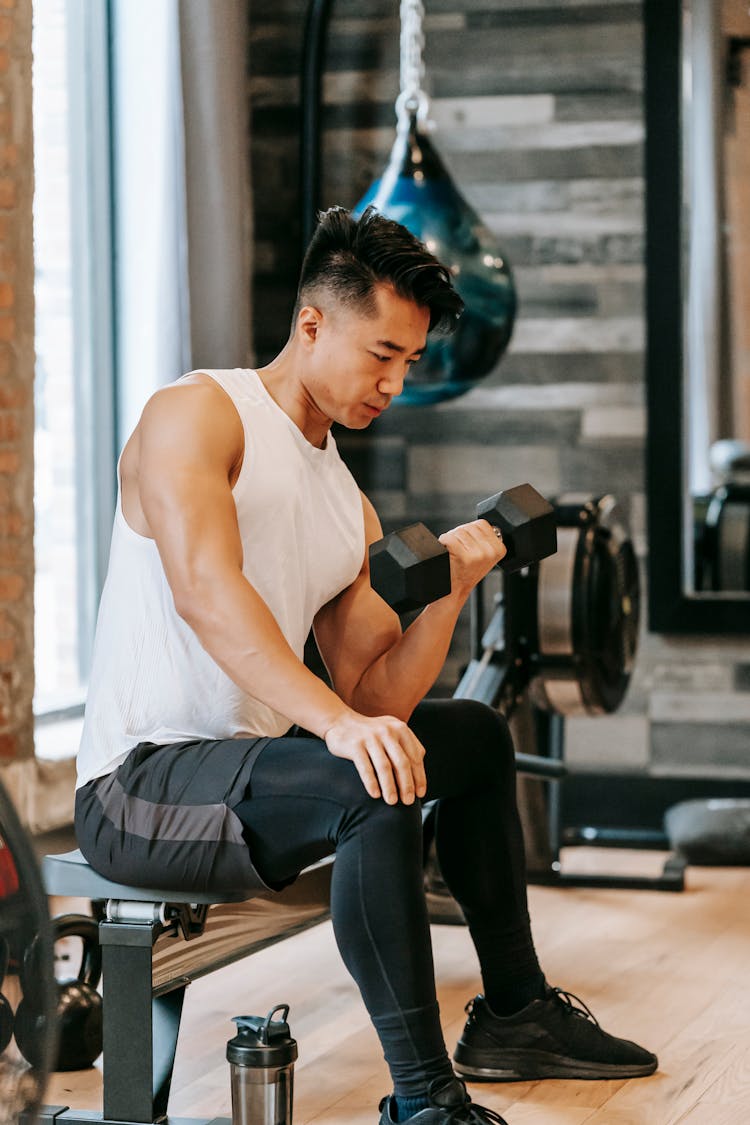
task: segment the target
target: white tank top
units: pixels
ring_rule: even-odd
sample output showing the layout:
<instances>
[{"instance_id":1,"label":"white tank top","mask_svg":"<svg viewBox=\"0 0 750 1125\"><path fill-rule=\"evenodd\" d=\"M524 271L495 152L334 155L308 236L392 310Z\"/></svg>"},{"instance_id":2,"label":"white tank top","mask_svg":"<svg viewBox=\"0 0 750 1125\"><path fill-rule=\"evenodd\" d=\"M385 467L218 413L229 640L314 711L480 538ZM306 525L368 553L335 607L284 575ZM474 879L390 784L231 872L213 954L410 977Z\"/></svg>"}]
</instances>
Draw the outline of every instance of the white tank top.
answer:
<instances>
[{"instance_id":1,"label":"white tank top","mask_svg":"<svg viewBox=\"0 0 750 1125\"><path fill-rule=\"evenodd\" d=\"M136 533L123 517L118 473L118 493L107 576L100 603L83 729L78 758L78 786L114 770L139 742L165 743L200 738L222 739L246 736L280 736L290 728L290 720L239 688L204 650L191 628L177 614L155 541ZM356 578L366 550L361 495L329 432L325 449L315 448L270 396L255 370L206 371L232 398L244 427L245 447L241 472L233 490L243 550L243 573L267 604L291 648L302 660L305 641L317 611Z\"/></svg>"}]
</instances>

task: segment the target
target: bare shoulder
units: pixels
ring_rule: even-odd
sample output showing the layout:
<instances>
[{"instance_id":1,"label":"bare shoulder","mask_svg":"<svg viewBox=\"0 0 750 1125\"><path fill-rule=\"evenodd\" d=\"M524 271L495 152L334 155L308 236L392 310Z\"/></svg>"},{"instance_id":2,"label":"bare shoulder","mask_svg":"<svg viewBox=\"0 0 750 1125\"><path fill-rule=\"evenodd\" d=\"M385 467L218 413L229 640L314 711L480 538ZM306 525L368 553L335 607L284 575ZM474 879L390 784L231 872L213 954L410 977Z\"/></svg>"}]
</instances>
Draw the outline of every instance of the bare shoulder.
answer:
<instances>
[{"instance_id":1,"label":"bare shoulder","mask_svg":"<svg viewBox=\"0 0 750 1125\"><path fill-rule=\"evenodd\" d=\"M149 456L170 456L180 461L191 460L217 460L231 466L242 456L244 441L244 434L241 419L229 395L206 375L204 381L192 377L161 388L153 394L144 407L136 432L139 454Z\"/></svg>"},{"instance_id":2,"label":"bare shoulder","mask_svg":"<svg viewBox=\"0 0 750 1125\"><path fill-rule=\"evenodd\" d=\"M144 511L144 492L154 488L159 481L162 486L175 474L212 474L227 480L232 487L238 475L244 453L244 432L240 418L231 399L208 375L204 381L192 378L160 388L147 401L138 423L123 450L120 462L120 475L123 514L133 529L146 536L152 533Z\"/></svg>"},{"instance_id":3,"label":"bare shoulder","mask_svg":"<svg viewBox=\"0 0 750 1125\"><path fill-rule=\"evenodd\" d=\"M147 401L140 420L147 427L155 423L179 431L186 428L199 434L203 431L208 435L216 432L216 422L231 426L236 425L238 431L242 433L242 424L236 407L227 392L215 381L209 377L196 374L158 389Z\"/></svg>"},{"instance_id":4,"label":"bare shoulder","mask_svg":"<svg viewBox=\"0 0 750 1125\"><path fill-rule=\"evenodd\" d=\"M366 547L382 538L383 533L381 523L373 504L370 500L364 493L360 491L363 509L365 531Z\"/></svg>"}]
</instances>

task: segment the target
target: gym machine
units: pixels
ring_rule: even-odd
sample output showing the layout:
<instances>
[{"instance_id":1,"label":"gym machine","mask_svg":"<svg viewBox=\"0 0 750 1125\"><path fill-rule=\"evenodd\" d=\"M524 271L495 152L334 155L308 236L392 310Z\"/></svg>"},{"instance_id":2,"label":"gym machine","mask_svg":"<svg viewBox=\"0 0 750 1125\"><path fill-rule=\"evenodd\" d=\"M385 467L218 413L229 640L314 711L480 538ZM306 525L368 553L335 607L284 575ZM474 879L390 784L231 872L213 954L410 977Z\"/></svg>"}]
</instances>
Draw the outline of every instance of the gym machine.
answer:
<instances>
[{"instance_id":1,"label":"gym machine","mask_svg":"<svg viewBox=\"0 0 750 1125\"><path fill-rule=\"evenodd\" d=\"M612 829L590 825L562 828L562 787L570 771L564 761L564 721L567 716L596 716L615 712L624 699L632 673L638 642L640 602L638 567L624 514L613 496L566 495L555 502L559 551L553 556L503 577L501 589L495 594L488 620L485 583L474 591L471 606L471 659L453 696L478 699L500 710L510 720L521 707L530 707L532 722L516 731L527 731L528 744L519 745L518 760L521 772L546 779L546 841L542 835L530 858L529 882L547 885L669 890L684 890L684 859L670 854L659 876L563 872L560 860L561 847L579 845L636 848L664 848L663 834L636 828Z\"/></svg>"},{"instance_id":2,"label":"gym machine","mask_svg":"<svg viewBox=\"0 0 750 1125\"><path fill-rule=\"evenodd\" d=\"M684 859L670 854L659 876L563 872L560 857L562 846L587 845L634 848L664 848L664 834L637 828L613 829L591 825L562 828L562 785L571 772L564 761L564 717L614 713L624 699L631 677L638 641L640 602L638 566L624 514L613 496L567 495L550 504L526 483L478 504L476 514L500 530L509 551L494 573L502 575L500 587L487 607L489 577L474 590L471 601L470 658L453 698L475 699L497 709L515 723L516 760L522 788L520 802L526 837L529 881L545 885L684 890ZM370 548L372 586L399 612L410 611L450 592L447 552L422 524L392 533ZM428 819L426 881L433 920L457 921L457 912L441 878L430 840ZM546 781L545 795L529 785L526 776Z\"/></svg>"},{"instance_id":3,"label":"gym machine","mask_svg":"<svg viewBox=\"0 0 750 1125\"><path fill-rule=\"evenodd\" d=\"M546 780L548 835L545 864L530 868L530 880L561 885L607 886L681 890L684 886L684 864L670 857L659 878L566 874L560 870L560 847L578 843L628 847L665 847L664 835L635 828L615 831L591 826L561 830L561 789L569 770L564 761L564 717L612 713L621 703L630 679L639 629L639 582L635 557L620 507L612 497L562 497L555 506L560 547L556 556L532 558L516 574L501 566L502 584L488 611L489 577L473 594L471 606L471 660L456 690L456 697L477 698L497 707L510 719L527 711L523 737L516 731L518 772ZM516 310L515 288L505 252L491 244L489 232L448 175L427 129L428 101L423 88L424 7L420 0L406 0L401 9L401 78L396 110L398 128L387 174L376 181L354 210L358 213L370 202L432 246L443 262L462 261L457 277L476 276L479 296L466 293L467 309L463 319L472 347L459 353L456 336L432 343L432 354L413 367L401 398L406 404L445 401L469 389L499 362L512 332ZM332 0L309 0L303 41L301 82L303 113L300 137L300 207L303 248L310 240L319 203L321 86L327 32ZM407 612L416 573L399 574L401 562L422 563L424 549L440 557L440 545L427 529L417 525L382 549L379 565L404 600L398 611ZM430 574L440 590L447 563L438 561Z\"/></svg>"},{"instance_id":4,"label":"gym machine","mask_svg":"<svg viewBox=\"0 0 750 1125\"><path fill-rule=\"evenodd\" d=\"M694 588L696 592L709 591L713 593L750 591L750 444L741 441L725 439L714 443L710 451L710 466L717 483L710 492L693 496L694 558Z\"/></svg>"}]
</instances>

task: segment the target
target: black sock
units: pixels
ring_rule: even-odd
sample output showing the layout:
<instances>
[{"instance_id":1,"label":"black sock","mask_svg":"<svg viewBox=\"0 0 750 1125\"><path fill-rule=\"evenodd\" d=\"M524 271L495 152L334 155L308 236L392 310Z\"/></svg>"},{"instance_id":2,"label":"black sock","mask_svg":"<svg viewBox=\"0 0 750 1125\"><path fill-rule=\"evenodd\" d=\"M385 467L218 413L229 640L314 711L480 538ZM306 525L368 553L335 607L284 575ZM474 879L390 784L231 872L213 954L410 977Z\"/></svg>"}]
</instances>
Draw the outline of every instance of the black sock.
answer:
<instances>
[{"instance_id":1,"label":"black sock","mask_svg":"<svg viewBox=\"0 0 750 1125\"><path fill-rule=\"evenodd\" d=\"M533 1001L543 997L546 989L546 981L544 975L540 972L535 976L514 981L504 981L502 985L486 989L485 997L491 1010L498 1016L510 1016L520 1011Z\"/></svg>"},{"instance_id":2,"label":"black sock","mask_svg":"<svg viewBox=\"0 0 750 1125\"><path fill-rule=\"evenodd\" d=\"M538 961L531 933L530 922L527 915L521 922L508 929L494 928L468 918L471 934L479 957L484 994L491 1009L498 1015L508 1015L515 1014L534 1000L544 996L546 980Z\"/></svg>"},{"instance_id":3,"label":"black sock","mask_svg":"<svg viewBox=\"0 0 750 1125\"><path fill-rule=\"evenodd\" d=\"M405 1097L394 1095L397 1122L405 1122L412 1116L421 1110L429 1107L429 1100L426 1093L418 1096Z\"/></svg>"}]
</instances>

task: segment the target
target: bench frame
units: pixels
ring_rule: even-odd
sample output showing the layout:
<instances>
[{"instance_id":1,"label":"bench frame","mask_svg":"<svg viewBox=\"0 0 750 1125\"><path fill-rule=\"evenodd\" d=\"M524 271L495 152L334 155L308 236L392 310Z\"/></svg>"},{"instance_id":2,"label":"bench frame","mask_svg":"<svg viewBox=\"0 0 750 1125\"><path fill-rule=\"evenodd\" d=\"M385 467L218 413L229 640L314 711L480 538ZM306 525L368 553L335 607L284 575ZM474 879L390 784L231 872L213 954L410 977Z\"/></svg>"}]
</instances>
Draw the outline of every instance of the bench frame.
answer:
<instances>
[{"instance_id":1,"label":"bench frame","mask_svg":"<svg viewBox=\"0 0 750 1125\"><path fill-rule=\"evenodd\" d=\"M277 893L209 895L134 888L109 882L88 867L80 853L45 857L43 871L48 895L90 898L98 922L103 966L103 1112L72 1110L66 1106L43 1106L38 1115L38 1125L232 1125L228 1118L168 1118L167 1111L185 991L189 982L330 918L330 878L333 856L304 870L292 885ZM564 875L559 872L559 805L553 802L553 851L548 836L538 845L549 874L529 880L554 885L611 886L682 890L684 886L684 860L671 856L660 877L581 875ZM515 754L518 773L558 782L568 774L562 751L562 717L551 715L553 754ZM505 688L509 665L489 659L469 665L466 676L480 676L481 682L458 686L456 697L476 698L496 707ZM463 918L448 896L427 887L428 908L432 922L462 922ZM423 819L428 816L434 801L423 804Z\"/></svg>"},{"instance_id":2,"label":"bench frame","mask_svg":"<svg viewBox=\"0 0 750 1125\"><path fill-rule=\"evenodd\" d=\"M127 897L106 899L94 897L106 883L82 862L79 852L62 857L47 857L43 865L48 894L90 896L97 919L102 950L103 1010L103 1112L73 1110L66 1106L43 1105L36 1120L42 1125L140 1125L158 1122L167 1125L231 1125L228 1118L168 1118L167 1110L186 987L192 980L328 919L332 857L305 870L291 886L278 893L264 892L254 896L203 896L203 903L188 903L189 895L166 892L160 900L151 892L109 884L116 893L126 892Z\"/></svg>"}]
</instances>

